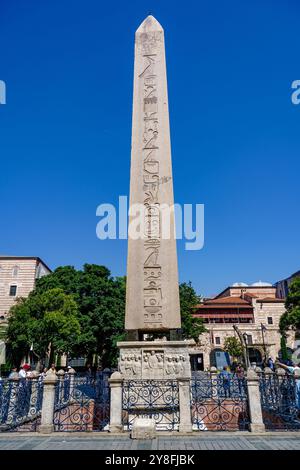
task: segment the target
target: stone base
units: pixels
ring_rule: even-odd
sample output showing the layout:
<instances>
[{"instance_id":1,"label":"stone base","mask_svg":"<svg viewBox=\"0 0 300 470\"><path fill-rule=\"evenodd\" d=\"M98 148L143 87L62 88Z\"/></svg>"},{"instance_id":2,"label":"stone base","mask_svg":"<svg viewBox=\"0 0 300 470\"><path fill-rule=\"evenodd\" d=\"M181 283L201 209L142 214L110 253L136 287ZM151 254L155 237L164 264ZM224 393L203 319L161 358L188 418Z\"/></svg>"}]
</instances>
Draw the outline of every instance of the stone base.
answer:
<instances>
[{"instance_id":1,"label":"stone base","mask_svg":"<svg viewBox=\"0 0 300 470\"><path fill-rule=\"evenodd\" d=\"M137 341L119 342L118 346L120 350L119 366L119 371L126 380L141 380L158 379L162 380L187 378L191 378L191 369L190 364L189 351L195 343L193 340L179 341L156 340L154 341Z\"/></svg>"},{"instance_id":2,"label":"stone base","mask_svg":"<svg viewBox=\"0 0 300 470\"><path fill-rule=\"evenodd\" d=\"M54 431L54 427L52 423L51 425L40 425L39 428L39 433L44 434L48 434L53 432Z\"/></svg>"},{"instance_id":3,"label":"stone base","mask_svg":"<svg viewBox=\"0 0 300 470\"><path fill-rule=\"evenodd\" d=\"M155 439L156 437L156 424L154 419L148 418L137 418L134 422L132 427L131 436L132 439Z\"/></svg>"},{"instance_id":4,"label":"stone base","mask_svg":"<svg viewBox=\"0 0 300 470\"><path fill-rule=\"evenodd\" d=\"M191 433L193 432L192 425L193 424L179 424L179 432L182 433Z\"/></svg>"},{"instance_id":5,"label":"stone base","mask_svg":"<svg viewBox=\"0 0 300 470\"><path fill-rule=\"evenodd\" d=\"M249 428L251 432L258 433L265 432L265 425L263 424L256 424L250 423L250 424Z\"/></svg>"},{"instance_id":6,"label":"stone base","mask_svg":"<svg viewBox=\"0 0 300 470\"><path fill-rule=\"evenodd\" d=\"M110 425L109 428L109 432L114 433L120 433L124 432L124 430L123 425Z\"/></svg>"}]
</instances>

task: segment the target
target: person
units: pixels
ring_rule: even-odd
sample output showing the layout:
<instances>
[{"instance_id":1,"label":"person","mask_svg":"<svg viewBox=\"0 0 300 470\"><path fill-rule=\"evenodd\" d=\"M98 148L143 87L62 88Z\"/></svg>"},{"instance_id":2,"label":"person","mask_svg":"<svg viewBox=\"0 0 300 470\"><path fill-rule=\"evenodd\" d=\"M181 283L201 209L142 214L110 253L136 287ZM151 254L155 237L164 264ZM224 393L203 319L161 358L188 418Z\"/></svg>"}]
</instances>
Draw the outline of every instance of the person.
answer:
<instances>
[{"instance_id":1,"label":"person","mask_svg":"<svg viewBox=\"0 0 300 470\"><path fill-rule=\"evenodd\" d=\"M289 372L295 376L296 394L296 405L298 409L298 410L300 414L300 363L299 363L294 366L288 366L282 363L278 362L277 361L277 365L285 369Z\"/></svg>"},{"instance_id":2,"label":"person","mask_svg":"<svg viewBox=\"0 0 300 470\"><path fill-rule=\"evenodd\" d=\"M18 370L17 372L17 367L13 367L8 377L10 379L15 379L19 377Z\"/></svg>"},{"instance_id":3,"label":"person","mask_svg":"<svg viewBox=\"0 0 300 470\"><path fill-rule=\"evenodd\" d=\"M235 372L237 378L238 384L238 389L240 394L242 393L242 389L244 382L245 371L244 368L240 362L237 366Z\"/></svg>"},{"instance_id":4,"label":"person","mask_svg":"<svg viewBox=\"0 0 300 470\"><path fill-rule=\"evenodd\" d=\"M34 375L32 369L31 371L31 366L29 365L27 365L26 372L26 378L32 378Z\"/></svg>"},{"instance_id":5,"label":"person","mask_svg":"<svg viewBox=\"0 0 300 470\"><path fill-rule=\"evenodd\" d=\"M48 370L47 367L44 367L41 373L40 372L40 377L41 379L45 378Z\"/></svg>"},{"instance_id":6,"label":"person","mask_svg":"<svg viewBox=\"0 0 300 470\"><path fill-rule=\"evenodd\" d=\"M50 368L51 372L56 374L57 373L56 368L54 363L52 363Z\"/></svg>"},{"instance_id":7,"label":"person","mask_svg":"<svg viewBox=\"0 0 300 470\"><path fill-rule=\"evenodd\" d=\"M22 378L26 378L27 374L28 367L29 368L31 367L27 364L22 364L24 365L20 368L19 373L19 378L24 379Z\"/></svg>"},{"instance_id":8,"label":"person","mask_svg":"<svg viewBox=\"0 0 300 470\"><path fill-rule=\"evenodd\" d=\"M274 370L274 362L272 358L270 356L267 361L267 367L269 367L273 372Z\"/></svg>"},{"instance_id":9,"label":"person","mask_svg":"<svg viewBox=\"0 0 300 470\"><path fill-rule=\"evenodd\" d=\"M219 377L221 381L221 385L224 391L224 395L225 397L229 397L230 395L230 384L232 375L230 371L229 373L227 366L224 366L222 371L220 372Z\"/></svg>"}]
</instances>

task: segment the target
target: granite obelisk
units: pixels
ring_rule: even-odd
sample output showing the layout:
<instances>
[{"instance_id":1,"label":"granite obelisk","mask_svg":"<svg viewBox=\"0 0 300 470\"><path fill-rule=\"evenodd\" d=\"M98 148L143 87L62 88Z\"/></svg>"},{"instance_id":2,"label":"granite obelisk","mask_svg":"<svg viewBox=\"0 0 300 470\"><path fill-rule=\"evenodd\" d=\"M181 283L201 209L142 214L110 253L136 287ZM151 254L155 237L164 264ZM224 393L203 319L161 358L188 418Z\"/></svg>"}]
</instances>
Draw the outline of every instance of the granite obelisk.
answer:
<instances>
[{"instance_id":1,"label":"granite obelisk","mask_svg":"<svg viewBox=\"0 0 300 470\"><path fill-rule=\"evenodd\" d=\"M164 34L163 28L153 16L148 16L138 28L135 35L134 85L133 102L130 196L129 228L136 216L133 209L139 204L144 210L141 237L132 236L129 229L128 242L126 307L125 328L131 335L131 339L138 338L138 333L174 330L181 327L179 299L177 260L173 205L174 205L167 85ZM169 224L169 232L163 236L163 223Z\"/></svg>"}]
</instances>

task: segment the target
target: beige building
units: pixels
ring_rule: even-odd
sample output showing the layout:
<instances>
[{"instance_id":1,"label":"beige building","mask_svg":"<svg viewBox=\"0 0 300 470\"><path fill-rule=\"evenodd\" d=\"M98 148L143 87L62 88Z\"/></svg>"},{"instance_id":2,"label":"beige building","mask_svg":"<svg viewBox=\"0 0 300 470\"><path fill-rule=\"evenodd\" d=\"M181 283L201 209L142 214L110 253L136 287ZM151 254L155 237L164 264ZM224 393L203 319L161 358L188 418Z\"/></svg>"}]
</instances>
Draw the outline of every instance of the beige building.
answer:
<instances>
[{"instance_id":1,"label":"beige building","mask_svg":"<svg viewBox=\"0 0 300 470\"><path fill-rule=\"evenodd\" d=\"M39 257L34 257L0 256L0 324L6 323L8 314L10 309L15 303L17 298L22 297L26 298L35 286L36 279L37 279L52 272L48 267Z\"/></svg>"},{"instance_id":2,"label":"beige building","mask_svg":"<svg viewBox=\"0 0 300 470\"><path fill-rule=\"evenodd\" d=\"M250 362L261 363L266 356L275 359L281 354L280 345L279 320L285 310L284 299L276 297L276 287L268 283L258 282L251 285L237 283L228 287L214 298L206 300L196 306L194 316L202 318L208 331L200 337L200 343L195 349L192 358L193 369L203 370L211 366L221 367L228 364L229 360L228 354L223 349L226 337L237 336L234 328L235 324L242 334L246 335ZM290 331L286 345L293 351L296 346L294 333Z\"/></svg>"}]
</instances>

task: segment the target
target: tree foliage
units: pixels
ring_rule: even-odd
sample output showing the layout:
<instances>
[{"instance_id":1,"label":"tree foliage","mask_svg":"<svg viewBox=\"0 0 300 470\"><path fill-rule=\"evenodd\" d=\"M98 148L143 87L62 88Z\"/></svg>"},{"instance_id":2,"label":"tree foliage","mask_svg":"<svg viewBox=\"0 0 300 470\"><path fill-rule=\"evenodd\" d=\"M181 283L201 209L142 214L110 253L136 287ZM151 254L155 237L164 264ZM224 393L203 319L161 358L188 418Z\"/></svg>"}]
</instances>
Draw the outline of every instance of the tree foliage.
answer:
<instances>
[{"instance_id":1,"label":"tree foliage","mask_svg":"<svg viewBox=\"0 0 300 470\"><path fill-rule=\"evenodd\" d=\"M190 282L188 283L183 283L179 285L180 304L182 327L182 333L184 338L189 339L194 339L197 344L199 341L199 336L203 333L207 331L205 327L202 319L194 317L192 316L193 309L199 302L200 300Z\"/></svg>"},{"instance_id":2,"label":"tree foliage","mask_svg":"<svg viewBox=\"0 0 300 470\"><path fill-rule=\"evenodd\" d=\"M79 322L81 326L81 331L73 348L72 353L74 357L87 356L91 359L93 354L100 356L103 366L115 365L117 356L117 341L125 339L124 328L125 306L126 277L115 278L111 277L110 271L105 267L92 264L85 264L82 270L77 270L71 266L59 267L53 273L38 280L36 288L37 293L55 287L59 287L63 289L65 293L72 294L77 303L79 311Z\"/></svg>"},{"instance_id":3,"label":"tree foliage","mask_svg":"<svg viewBox=\"0 0 300 470\"><path fill-rule=\"evenodd\" d=\"M28 353L32 344L35 353L40 359L44 359L47 355L51 356L51 352L62 353L70 351L74 346L81 331L78 316L78 308L76 303L72 296L65 294L63 290L58 288L54 288L40 293L32 292L27 299L19 299L18 303L12 307L8 321L7 338L12 353L16 362L20 362L21 358Z\"/></svg>"},{"instance_id":4,"label":"tree foliage","mask_svg":"<svg viewBox=\"0 0 300 470\"><path fill-rule=\"evenodd\" d=\"M232 337L226 337L225 341L224 342L224 350L230 354L234 359L240 358L243 354L243 348L239 339L234 336L230 336Z\"/></svg>"},{"instance_id":5,"label":"tree foliage","mask_svg":"<svg viewBox=\"0 0 300 470\"><path fill-rule=\"evenodd\" d=\"M126 277L113 278L106 267L92 264L85 264L82 270L77 270L71 266L59 267L52 273L37 280L36 287L26 300L22 300L12 309L8 328L7 337L15 356L22 357L33 342L35 351L41 358L45 355L50 342L54 352L59 353L65 352L74 357L87 357L90 363L93 355L100 356L103 367L116 365L118 355L117 342L126 339L124 328L126 288ZM192 308L200 301L191 284L182 283L180 287L180 301L182 321L182 329L184 338L192 338L198 341L199 335L206 331L202 321L192 316Z\"/></svg>"},{"instance_id":6,"label":"tree foliage","mask_svg":"<svg viewBox=\"0 0 300 470\"><path fill-rule=\"evenodd\" d=\"M288 294L285 302L286 312L281 316L279 324L280 330L283 335L286 335L286 333L289 328L296 329L300 329L300 277L296 277L290 285Z\"/></svg>"}]
</instances>

